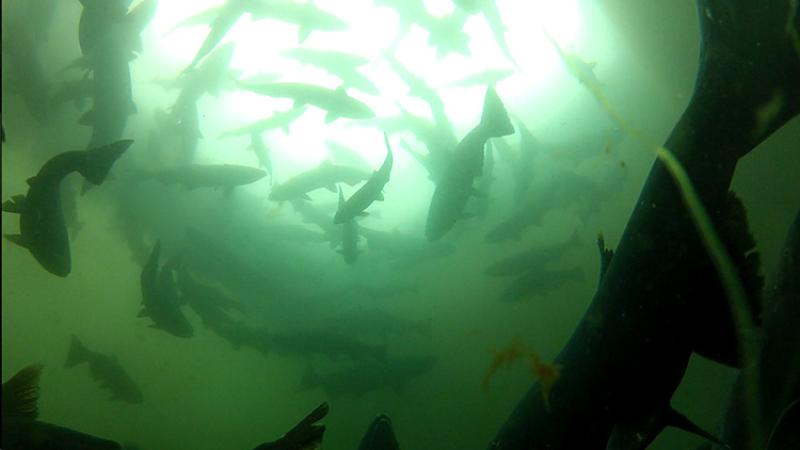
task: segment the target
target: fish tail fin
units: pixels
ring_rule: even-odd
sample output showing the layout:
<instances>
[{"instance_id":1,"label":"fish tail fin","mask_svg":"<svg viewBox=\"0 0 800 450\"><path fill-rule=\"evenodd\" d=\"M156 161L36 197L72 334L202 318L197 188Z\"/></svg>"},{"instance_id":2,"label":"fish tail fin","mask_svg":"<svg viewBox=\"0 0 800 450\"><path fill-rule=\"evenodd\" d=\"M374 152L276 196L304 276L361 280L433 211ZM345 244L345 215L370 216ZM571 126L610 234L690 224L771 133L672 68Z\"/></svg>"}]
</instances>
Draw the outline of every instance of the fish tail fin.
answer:
<instances>
[{"instance_id":1,"label":"fish tail fin","mask_svg":"<svg viewBox=\"0 0 800 450\"><path fill-rule=\"evenodd\" d=\"M39 380L43 366L40 364L32 364L22 369L3 384L2 394L2 408L4 421L9 418L22 418L30 420L35 420L38 415Z\"/></svg>"},{"instance_id":2,"label":"fish tail fin","mask_svg":"<svg viewBox=\"0 0 800 450\"><path fill-rule=\"evenodd\" d=\"M66 368L72 367L88 360L89 351L88 350L75 335L72 335L71 340L70 346L65 364Z\"/></svg>"},{"instance_id":3,"label":"fish tail fin","mask_svg":"<svg viewBox=\"0 0 800 450\"><path fill-rule=\"evenodd\" d=\"M480 123L480 127L485 130L488 137L500 137L510 135L514 133L514 128L511 122L507 111L502 101L496 92L493 86L489 86L485 94L483 111Z\"/></svg>"},{"instance_id":4,"label":"fish tail fin","mask_svg":"<svg viewBox=\"0 0 800 450\"><path fill-rule=\"evenodd\" d=\"M84 166L77 169L85 179L96 185L102 184L108 175L111 168L116 161L130 146L134 140L119 140L119 141L100 147L87 150Z\"/></svg>"}]
</instances>

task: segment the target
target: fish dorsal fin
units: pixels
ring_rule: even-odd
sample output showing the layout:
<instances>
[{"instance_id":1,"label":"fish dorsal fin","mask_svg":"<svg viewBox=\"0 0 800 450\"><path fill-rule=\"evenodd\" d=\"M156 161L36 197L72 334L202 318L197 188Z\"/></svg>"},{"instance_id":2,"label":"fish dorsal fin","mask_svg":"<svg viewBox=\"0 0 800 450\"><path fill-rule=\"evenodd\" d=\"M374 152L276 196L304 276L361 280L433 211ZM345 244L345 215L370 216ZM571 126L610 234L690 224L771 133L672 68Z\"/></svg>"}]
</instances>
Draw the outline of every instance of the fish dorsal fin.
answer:
<instances>
[{"instance_id":1,"label":"fish dorsal fin","mask_svg":"<svg viewBox=\"0 0 800 450\"><path fill-rule=\"evenodd\" d=\"M33 185L36 181L37 177L35 176L31 177L30 176L27 180L26 178L26 182L29 186L33 186Z\"/></svg>"},{"instance_id":2,"label":"fish dorsal fin","mask_svg":"<svg viewBox=\"0 0 800 450\"><path fill-rule=\"evenodd\" d=\"M4 421L11 418L31 420L35 420L38 416L39 380L43 366L40 364L34 364L23 368L2 385L2 413Z\"/></svg>"}]
</instances>

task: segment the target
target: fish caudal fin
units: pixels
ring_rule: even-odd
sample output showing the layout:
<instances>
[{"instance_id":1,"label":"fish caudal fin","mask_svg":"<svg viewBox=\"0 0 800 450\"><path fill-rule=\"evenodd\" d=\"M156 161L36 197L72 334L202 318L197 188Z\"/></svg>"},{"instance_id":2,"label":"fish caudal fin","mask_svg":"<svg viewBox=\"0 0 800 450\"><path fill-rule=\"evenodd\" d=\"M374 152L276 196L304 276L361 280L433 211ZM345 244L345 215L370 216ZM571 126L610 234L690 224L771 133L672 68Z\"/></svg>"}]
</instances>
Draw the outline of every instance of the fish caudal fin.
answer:
<instances>
[{"instance_id":1,"label":"fish caudal fin","mask_svg":"<svg viewBox=\"0 0 800 450\"><path fill-rule=\"evenodd\" d=\"M71 342L67 357L65 364L66 368L72 367L88 360L89 351L80 341L76 336L72 335Z\"/></svg>"},{"instance_id":2,"label":"fish caudal fin","mask_svg":"<svg viewBox=\"0 0 800 450\"><path fill-rule=\"evenodd\" d=\"M39 380L43 366L40 364L34 364L23 368L2 385L2 413L4 421L11 418L20 419L35 420L38 415Z\"/></svg>"},{"instance_id":3,"label":"fish caudal fin","mask_svg":"<svg viewBox=\"0 0 800 450\"><path fill-rule=\"evenodd\" d=\"M108 145L92 149L86 150L86 157L84 165L78 169L78 170L85 179L96 185L102 184L108 175L111 168L116 161L130 146L134 140L120 140Z\"/></svg>"},{"instance_id":4,"label":"fish caudal fin","mask_svg":"<svg viewBox=\"0 0 800 450\"><path fill-rule=\"evenodd\" d=\"M502 101L497 94L493 86L487 88L484 100L484 105L480 123L480 127L485 130L488 137L500 137L510 135L515 132L514 128L511 122L507 111Z\"/></svg>"}]
</instances>

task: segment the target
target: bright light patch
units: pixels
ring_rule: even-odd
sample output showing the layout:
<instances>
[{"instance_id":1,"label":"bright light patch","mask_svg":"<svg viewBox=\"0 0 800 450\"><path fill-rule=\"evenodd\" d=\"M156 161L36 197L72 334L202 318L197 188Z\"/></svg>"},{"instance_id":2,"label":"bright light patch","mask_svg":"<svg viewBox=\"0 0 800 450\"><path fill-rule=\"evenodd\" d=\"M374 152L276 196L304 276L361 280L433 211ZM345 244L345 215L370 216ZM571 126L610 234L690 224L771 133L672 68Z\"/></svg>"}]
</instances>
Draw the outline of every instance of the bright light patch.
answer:
<instances>
[{"instance_id":1,"label":"bright light patch","mask_svg":"<svg viewBox=\"0 0 800 450\"><path fill-rule=\"evenodd\" d=\"M562 64L545 35L544 29L564 46L579 39L581 20L577 0L543 1L497 1L497 7L506 30L504 34L508 49L520 68L516 68L503 51L487 18L482 13L467 17L464 28L469 40L469 56L452 53L442 56L429 43L427 30L414 25L405 36L398 36L398 15L392 8L375 6L371 0L316 0L313 5L345 20L350 28L343 32L312 32L303 44L298 42L298 26L270 19L253 21L249 14L244 14L222 41L237 43L231 65L240 78L276 73L278 81L314 84L334 89L342 83L338 78L322 70L281 56L282 50L299 46L344 51L364 56L372 61L358 69L378 86L380 96L371 96L350 88L348 94L368 104L379 118L399 115L398 104L415 114L430 117L428 104L409 96L407 86L384 59L383 54L393 48L397 59L440 94L446 106L446 112L460 138L480 119L484 91L483 87L451 88L449 84L466 76L490 69L515 69L516 73L498 84L498 91L510 110L515 110L515 102L535 96L555 78L564 77ZM328 157L325 146L326 138L342 142L359 152L376 168L385 156L382 135L378 130L348 119L341 119L325 124L325 111L309 106L305 114L291 125L288 137L281 129L263 135L273 152L280 173L287 175L311 168ZM244 148L248 144L249 136L217 140L222 132L294 107L291 100L271 98L234 89L223 92L218 99L206 99L201 102L201 128L204 134L199 153L205 160L217 158L229 162L243 162L253 157L243 151L224 151L220 148ZM209 31L208 25L180 27L167 34L177 24L188 17L224 3L220 1L175 0L161 3L153 27L161 62L157 69L162 76L179 73L190 63ZM437 17L462 13L448 0L432 0L425 2L429 13ZM395 151L395 168L400 171L416 167L417 163L403 151Z\"/></svg>"}]
</instances>

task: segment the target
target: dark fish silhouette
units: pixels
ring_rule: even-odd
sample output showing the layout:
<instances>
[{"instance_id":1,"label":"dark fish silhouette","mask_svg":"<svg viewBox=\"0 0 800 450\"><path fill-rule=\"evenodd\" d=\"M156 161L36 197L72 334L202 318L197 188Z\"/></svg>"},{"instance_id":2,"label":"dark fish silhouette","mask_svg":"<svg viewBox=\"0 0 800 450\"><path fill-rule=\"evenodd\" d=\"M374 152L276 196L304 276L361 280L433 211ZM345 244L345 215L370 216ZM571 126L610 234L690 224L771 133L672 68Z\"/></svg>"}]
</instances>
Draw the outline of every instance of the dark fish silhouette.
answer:
<instances>
[{"instance_id":1,"label":"dark fish silhouette","mask_svg":"<svg viewBox=\"0 0 800 450\"><path fill-rule=\"evenodd\" d=\"M102 184L114 163L132 144L133 140L122 140L105 146L84 151L71 151L59 154L46 162L35 176L28 180L29 189L27 195L18 195L2 204L3 211L20 214L20 234L6 236L9 240L29 250L34 257L46 270L58 276L65 277L71 272L71 262L69 240L61 200L61 183L65 176L77 170L87 181L96 185Z\"/></svg>"},{"instance_id":2,"label":"dark fish silhouette","mask_svg":"<svg viewBox=\"0 0 800 450\"><path fill-rule=\"evenodd\" d=\"M87 363L93 379L99 382L101 387L110 390L112 394L111 400L118 400L134 404L143 402L143 394L137 385L114 356L107 356L87 349L77 337L73 335L67 357L65 367L70 368L82 363Z\"/></svg>"},{"instance_id":3,"label":"dark fish silhouette","mask_svg":"<svg viewBox=\"0 0 800 450\"><path fill-rule=\"evenodd\" d=\"M115 442L56 425L37 420L38 416L39 380L42 369L42 365L32 365L23 368L2 385L2 447L7 450L122 450L121 446Z\"/></svg>"}]
</instances>

